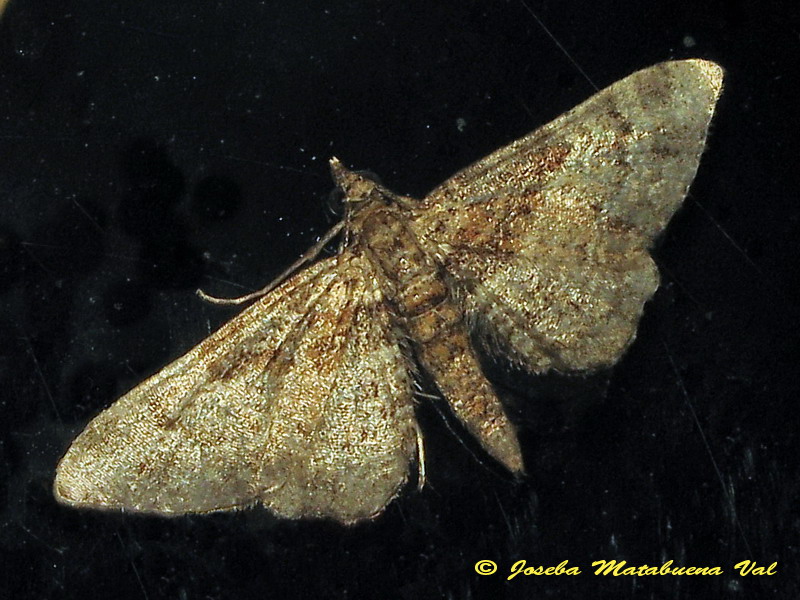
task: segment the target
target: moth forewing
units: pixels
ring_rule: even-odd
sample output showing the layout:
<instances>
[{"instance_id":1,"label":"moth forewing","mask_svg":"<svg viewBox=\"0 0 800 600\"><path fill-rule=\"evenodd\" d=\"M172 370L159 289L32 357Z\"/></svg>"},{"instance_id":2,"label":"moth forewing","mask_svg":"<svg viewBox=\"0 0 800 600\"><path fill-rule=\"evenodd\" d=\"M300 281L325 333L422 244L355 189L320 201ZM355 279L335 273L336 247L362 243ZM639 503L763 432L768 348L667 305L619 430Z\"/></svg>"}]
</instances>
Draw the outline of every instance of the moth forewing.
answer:
<instances>
[{"instance_id":1,"label":"moth forewing","mask_svg":"<svg viewBox=\"0 0 800 600\"><path fill-rule=\"evenodd\" d=\"M415 453L415 424L406 359L390 328L389 318L364 269L368 268L363 259L348 253L312 265L257 302L188 353L128 393L93 420L76 439L58 466L54 489L58 500L72 505L169 514L179 514L231 509L260 502L285 517L330 517L347 523L379 513L403 485ZM371 352L369 361L363 360L367 348Z\"/></svg>"},{"instance_id":2,"label":"moth forewing","mask_svg":"<svg viewBox=\"0 0 800 600\"><path fill-rule=\"evenodd\" d=\"M532 372L581 371L612 365L633 339L642 308L658 286L658 273L647 249L681 203L695 174L722 82L722 69L709 61L689 60L663 63L624 78L552 122L456 174L415 205L332 160L332 170L349 206L340 253L298 272L186 354L126 394L86 426L59 463L53 490L58 500L69 505L174 514L222 510L261 503L282 517L328 517L347 524L379 514L398 492L408 476L410 462L423 453L413 410L410 374L417 364L430 373L453 411L491 456L516 473L524 467L516 434L470 343L468 325L483 322L495 348Z\"/></svg>"},{"instance_id":3,"label":"moth forewing","mask_svg":"<svg viewBox=\"0 0 800 600\"><path fill-rule=\"evenodd\" d=\"M682 202L696 172L722 82L722 68L705 60L666 62L637 72L603 90L559 118L472 165L437 187L424 199L414 222L416 235L439 254L451 275L465 284L465 311L478 314L505 353L533 372L588 370L613 365L633 339L643 306L658 286L658 273L647 249Z\"/></svg>"}]
</instances>

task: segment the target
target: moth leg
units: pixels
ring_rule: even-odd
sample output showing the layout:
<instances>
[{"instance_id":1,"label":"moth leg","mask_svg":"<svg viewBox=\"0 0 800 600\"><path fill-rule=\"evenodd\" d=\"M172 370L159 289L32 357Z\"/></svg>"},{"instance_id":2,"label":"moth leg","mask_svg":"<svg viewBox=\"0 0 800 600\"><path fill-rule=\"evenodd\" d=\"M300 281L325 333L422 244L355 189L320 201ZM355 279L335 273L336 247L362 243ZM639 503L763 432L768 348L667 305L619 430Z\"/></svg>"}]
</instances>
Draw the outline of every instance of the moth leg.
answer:
<instances>
[{"instance_id":1,"label":"moth leg","mask_svg":"<svg viewBox=\"0 0 800 600\"><path fill-rule=\"evenodd\" d=\"M417 486L418 492L422 490L426 482L426 464L424 440L422 432L418 424L415 424L415 430L417 446L418 474L417 479Z\"/></svg>"},{"instance_id":2,"label":"moth leg","mask_svg":"<svg viewBox=\"0 0 800 600\"><path fill-rule=\"evenodd\" d=\"M263 296L267 294L281 284L290 276L307 263L315 259L326 245L341 231L345 224L345 221L340 221L335 225L315 244L298 259L277 277L266 286L260 290L255 291L240 297L232 298L222 298L213 296L206 293L200 289L196 289L196 294L201 298L209 303L221 305L238 305Z\"/></svg>"}]
</instances>

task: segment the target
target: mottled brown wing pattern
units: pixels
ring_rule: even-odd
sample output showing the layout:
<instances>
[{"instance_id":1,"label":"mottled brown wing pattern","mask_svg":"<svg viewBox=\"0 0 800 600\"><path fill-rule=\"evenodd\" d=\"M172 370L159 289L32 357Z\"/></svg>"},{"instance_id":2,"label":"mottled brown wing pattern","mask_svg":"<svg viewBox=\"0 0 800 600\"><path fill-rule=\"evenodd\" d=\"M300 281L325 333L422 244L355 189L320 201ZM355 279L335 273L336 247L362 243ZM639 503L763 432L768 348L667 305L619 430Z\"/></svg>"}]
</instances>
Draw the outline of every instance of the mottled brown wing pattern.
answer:
<instances>
[{"instance_id":1,"label":"mottled brown wing pattern","mask_svg":"<svg viewBox=\"0 0 800 600\"><path fill-rule=\"evenodd\" d=\"M332 161L332 171L345 196L348 215L317 246L344 230L341 253L297 273L192 350L118 400L89 424L58 464L55 497L68 504L169 514L223 510L260 502L284 517L329 517L348 524L381 512L406 480L419 435L412 406L410 352L435 379L455 413L491 454L515 472L523 467L515 433L476 358L464 320L465 316L489 347L534 372L587 370L613 364L634 337L642 307L658 286L658 273L647 250L682 201L694 176L722 81L722 69L708 61L692 60L659 64L618 82L547 125L461 171L416 204Z\"/></svg>"},{"instance_id":2,"label":"mottled brown wing pattern","mask_svg":"<svg viewBox=\"0 0 800 600\"><path fill-rule=\"evenodd\" d=\"M189 352L135 388L92 421L59 463L55 485L56 497L69 504L170 514L222 510L262 502L282 517L327 516L347 523L379 513L401 488L415 454L416 432L408 364L366 260L347 251L307 268L263 298Z\"/></svg>"},{"instance_id":3,"label":"mottled brown wing pattern","mask_svg":"<svg viewBox=\"0 0 800 600\"><path fill-rule=\"evenodd\" d=\"M722 89L722 69L709 61L689 60L663 63L638 72L610 86L566 114L465 169L432 191L423 201L414 220L415 231L457 280L465 308L503 353L536 373L552 369L571 371L601 367L614 363L633 338L644 302L651 297L658 285L658 274L647 249L682 202L697 169L717 97Z\"/></svg>"}]
</instances>

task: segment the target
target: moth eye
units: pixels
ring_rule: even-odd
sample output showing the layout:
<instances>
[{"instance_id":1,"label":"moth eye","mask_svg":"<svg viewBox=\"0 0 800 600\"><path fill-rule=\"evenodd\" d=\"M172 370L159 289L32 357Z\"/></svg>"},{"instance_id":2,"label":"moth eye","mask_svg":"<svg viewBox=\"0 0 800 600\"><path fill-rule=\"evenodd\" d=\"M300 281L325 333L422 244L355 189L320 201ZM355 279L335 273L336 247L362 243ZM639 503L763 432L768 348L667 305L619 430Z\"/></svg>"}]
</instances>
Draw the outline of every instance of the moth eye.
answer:
<instances>
[{"instance_id":1,"label":"moth eye","mask_svg":"<svg viewBox=\"0 0 800 600\"><path fill-rule=\"evenodd\" d=\"M383 185L381 178L375 173L369 170L360 170L355 172L355 174L363 178L371 181L375 183L380 186L384 186Z\"/></svg>"},{"instance_id":2,"label":"moth eye","mask_svg":"<svg viewBox=\"0 0 800 600\"><path fill-rule=\"evenodd\" d=\"M371 201L379 200L386 205L392 204L392 196L381 192L379 188L384 187L381 178L375 173L369 170L360 170L354 172L359 176L374 183L379 187L371 191L370 196Z\"/></svg>"},{"instance_id":3,"label":"moth eye","mask_svg":"<svg viewBox=\"0 0 800 600\"><path fill-rule=\"evenodd\" d=\"M345 201L346 193L337 185L329 192L326 206L329 213L340 219L345 215ZM353 173L382 187L382 182L379 176L373 172L368 170L353 171ZM387 204L391 204L391 198L381 194L381 200Z\"/></svg>"}]
</instances>

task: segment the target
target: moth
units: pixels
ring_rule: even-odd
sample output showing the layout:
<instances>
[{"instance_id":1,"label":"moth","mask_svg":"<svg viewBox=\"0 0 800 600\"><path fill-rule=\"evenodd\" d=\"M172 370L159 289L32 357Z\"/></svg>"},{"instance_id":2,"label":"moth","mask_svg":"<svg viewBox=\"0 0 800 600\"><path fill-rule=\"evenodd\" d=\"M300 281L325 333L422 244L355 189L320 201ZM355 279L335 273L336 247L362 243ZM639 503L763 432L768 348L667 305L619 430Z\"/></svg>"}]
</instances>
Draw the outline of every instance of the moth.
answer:
<instances>
[{"instance_id":1,"label":"moth","mask_svg":"<svg viewBox=\"0 0 800 600\"><path fill-rule=\"evenodd\" d=\"M464 169L419 200L399 195L331 159L331 171L345 197L346 217L322 242L341 233L339 253L297 270L211 336L135 388L97 416L73 442L57 467L54 496L67 505L174 515L235 509L259 503L287 518L319 517L350 523L379 515L405 485L415 461L424 474L424 447L414 411L414 372L420 367L430 374L453 413L491 456L516 474L524 469L517 436L493 388L480 369L471 335L487 350L532 373L593 371L614 364L633 340L643 306L659 285L658 273L648 249L681 204L695 175L724 76L720 66L700 59L661 63L628 76L546 125Z\"/></svg>"}]
</instances>

